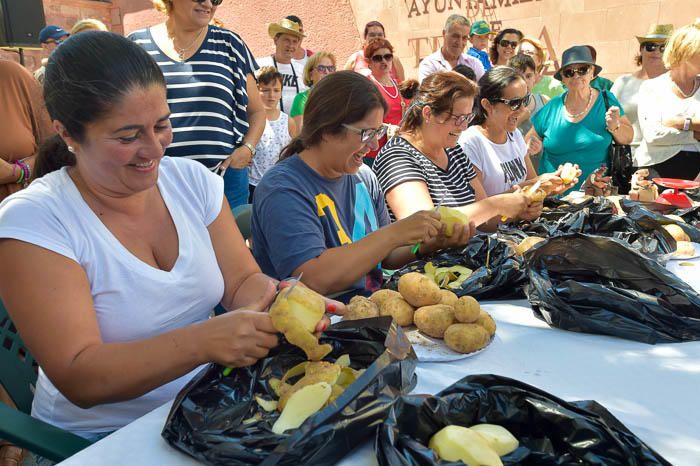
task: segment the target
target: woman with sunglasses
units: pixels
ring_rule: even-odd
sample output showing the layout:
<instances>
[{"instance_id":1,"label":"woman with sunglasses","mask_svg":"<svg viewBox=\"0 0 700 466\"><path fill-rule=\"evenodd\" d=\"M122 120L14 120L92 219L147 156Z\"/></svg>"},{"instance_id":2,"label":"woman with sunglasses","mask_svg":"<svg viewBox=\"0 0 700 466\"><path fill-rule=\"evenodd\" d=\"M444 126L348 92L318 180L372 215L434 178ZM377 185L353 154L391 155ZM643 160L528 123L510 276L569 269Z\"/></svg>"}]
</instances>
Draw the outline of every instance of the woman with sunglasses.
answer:
<instances>
[{"instance_id":1,"label":"woman with sunglasses","mask_svg":"<svg viewBox=\"0 0 700 466\"><path fill-rule=\"evenodd\" d=\"M643 36L636 36L639 43L639 52L634 58L635 63L640 69L631 74L626 74L617 78L612 86L611 91L617 98L621 104L625 114L633 126L634 136L631 144L633 155L639 146L642 138L641 130L637 116L640 86L646 80L655 78L667 72L663 61L663 53L667 42L673 29L673 24L653 24L647 34Z\"/></svg>"},{"instance_id":2,"label":"woman with sunglasses","mask_svg":"<svg viewBox=\"0 0 700 466\"><path fill-rule=\"evenodd\" d=\"M349 291L341 300L357 293L370 293L382 284L382 267L394 269L416 259L410 248L417 242L421 242L420 253L429 253L440 248L465 244L469 237L469 228L457 228L451 238L446 238L438 213L430 211L418 212L402 221L391 223L382 192L373 173L363 162L363 157L376 146L386 130L383 120L388 107L378 88L356 72L341 71L324 78L311 93L305 111L305 121L301 132L282 152L279 163L266 173L256 189L253 204L252 227L254 256L265 273L279 277L295 276L303 273L303 281L311 288L324 294Z\"/></svg>"},{"instance_id":3,"label":"woman with sunglasses","mask_svg":"<svg viewBox=\"0 0 700 466\"><path fill-rule=\"evenodd\" d=\"M392 214L397 219L403 219L421 210L431 210L438 205L456 208L468 215L475 225L479 226L494 218L506 217L515 219L528 210L529 204L527 197L518 192L487 196L468 157L458 144L458 139L474 116L472 109L477 89L476 84L454 71L430 74L418 87L416 82L411 90L414 94L412 103L407 110L398 136L391 139L381 150L375 162L374 168Z\"/></svg>"},{"instance_id":4,"label":"woman with sunglasses","mask_svg":"<svg viewBox=\"0 0 700 466\"><path fill-rule=\"evenodd\" d=\"M494 66L503 65L503 66L507 65L508 60L514 56L520 42L523 38L523 33L517 29L511 28L507 28L502 30L497 34L490 47L489 52L489 57L493 65Z\"/></svg>"},{"instance_id":5,"label":"woman with sunglasses","mask_svg":"<svg viewBox=\"0 0 700 466\"><path fill-rule=\"evenodd\" d=\"M303 126L303 114L312 86L317 83L326 76L336 71L336 60L335 55L329 52L321 51L309 57L304 67L303 78L304 84L310 88L296 95L289 113L289 116L294 120L297 130Z\"/></svg>"},{"instance_id":6,"label":"woman with sunglasses","mask_svg":"<svg viewBox=\"0 0 700 466\"><path fill-rule=\"evenodd\" d=\"M474 124L460 135L459 143L474 167L479 182L488 196L509 192L516 186L530 185L538 178L529 156L527 144L518 128L518 124L532 98L522 74L512 67L497 66L488 71L479 82L479 94L475 102L475 113ZM540 176L542 188L549 194L556 194L564 191L572 186L565 186L556 173ZM542 203L535 203L519 216L523 219L535 219L541 214ZM535 136L534 141L539 141ZM534 148L538 151L539 146Z\"/></svg>"},{"instance_id":7,"label":"woman with sunglasses","mask_svg":"<svg viewBox=\"0 0 700 466\"><path fill-rule=\"evenodd\" d=\"M371 73L368 78L375 84L382 94L388 106L388 110L385 115L383 122L394 127L400 124L401 119L406 106L406 100L401 96L399 83L390 75L393 68L393 48L390 42L385 39L376 39L371 41L365 46L364 53L369 65ZM379 140L378 148L369 152L365 159L365 163L371 167L378 152L388 139L386 135Z\"/></svg>"},{"instance_id":8,"label":"woman with sunglasses","mask_svg":"<svg viewBox=\"0 0 700 466\"><path fill-rule=\"evenodd\" d=\"M656 176L687 179L700 178L700 18L693 24L687 25L674 32L668 41L662 58L669 71L656 78L644 81L640 87L638 114L642 135L641 143L635 154L635 161L638 166L649 169L651 177Z\"/></svg>"},{"instance_id":9,"label":"woman with sunglasses","mask_svg":"<svg viewBox=\"0 0 700 466\"><path fill-rule=\"evenodd\" d=\"M372 73L369 67L369 63L364 54L364 47L373 40L378 39L385 39L386 37L384 26L378 21L369 21L364 28L363 40L363 49L352 54L347 61L344 67L345 70L351 70L359 73L365 76L368 76ZM391 73L393 79L400 83L405 79L404 69L400 60L398 57L394 57Z\"/></svg>"},{"instance_id":10,"label":"woman with sunglasses","mask_svg":"<svg viewBox=\"0 0 700 466\"><path fill-rule=\"evenodd\" d=\"M590 48L586 46L574 46L564 51L561 69L553 76L564 84L567 90L563 95L554 98L532 118L533 129L543 142L543 153L537 173L555 172L559 166L568 162L579 165L583 174L576 186L577 190L584 180L591 175L602 165L609 165L608 149L613 139L619 144L628 144L632 141L633 131L631 126L614 95L606 91L610 107L607 112L603 94L591 86L591 82L602 69L593 60Z\"/></svg>"},{"instance_id":11,"label":"woman with sunglasses","mask_svg":"<svg viewBox=\"0 0 700 466\"><path fill-rule=\"evenodd\" d=\"M128 37L148 51L162 69L166 79L167 95L172 113L174 138L165 155L195 159L224 177L226 197L232 207L248 203L248 169L266 124L265 110L261 101L254 76L258 67L247 46L237 34L229 30L210 25L218 6L224 0L153 0L155 8L167 16L165 22L132 33Z\"/></svg>"}]
</instances>

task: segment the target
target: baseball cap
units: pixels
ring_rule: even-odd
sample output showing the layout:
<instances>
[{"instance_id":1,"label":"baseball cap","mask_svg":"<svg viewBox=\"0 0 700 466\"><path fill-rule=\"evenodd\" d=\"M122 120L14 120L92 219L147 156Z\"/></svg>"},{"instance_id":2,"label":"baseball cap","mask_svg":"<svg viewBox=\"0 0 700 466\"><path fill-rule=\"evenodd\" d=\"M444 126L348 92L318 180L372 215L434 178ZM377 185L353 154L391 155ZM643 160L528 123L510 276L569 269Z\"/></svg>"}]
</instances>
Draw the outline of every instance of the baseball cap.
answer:
<instances>
[{"instance_id":1,"label":"baseball cap","mask_svg":"<svg viewBox=\"0 0 700 466\"><path fill-rule=\"evenodd\" d=\"M61 38L69 35L64 29L59 26L53 25L48 25L42 29L39 34L39 39L41 43L46 43L50 39L57 40Z\"/></svg>"},{"instance_id":2,"label":"baseball cap","mask_svg":"<svg viewBox=\"0 0 700 466\"><path fill-rule=\"evenodd\" d=\"M488 22L483 20L481 20L473 23L470 29L470 35L480 35L491 34L492 32Z\"/></svg>"}]
</instances>

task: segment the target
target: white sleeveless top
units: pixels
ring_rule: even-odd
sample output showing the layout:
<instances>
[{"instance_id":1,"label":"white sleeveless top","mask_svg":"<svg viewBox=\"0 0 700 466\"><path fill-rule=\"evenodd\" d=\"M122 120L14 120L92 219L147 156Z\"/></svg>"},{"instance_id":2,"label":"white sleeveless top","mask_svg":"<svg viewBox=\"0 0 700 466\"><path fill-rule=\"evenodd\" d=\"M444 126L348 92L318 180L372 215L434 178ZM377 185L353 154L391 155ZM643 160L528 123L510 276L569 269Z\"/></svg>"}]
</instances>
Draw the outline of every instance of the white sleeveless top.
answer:
<instances>
[{"instance_id":1,"label":"white sleeveless top","mask_svg":"<svg viewBox=\"0 0 700 466\"><path fill-rule=\"evenodd\" d=\"M200 163L186 159L165 157L161 160L157 185L175 225L179 241L179 255L171 271L167 272L150 266L129 252L106 227L84 201L65 168L49 174L34 182L26 189L6 198L0 205L0 238L12 238L31 243L58 253L80 264L88 278L102 340L106 343L145 339L207 319L214 306L221 301L224 290L223 276L218 266L207 227L220 213L223 200L223 180L209 171ZM136 399L83 409L73 404L61 394L40 369L32 410L32 416L79 435L102 433L116 430L173 398L195 373L197 369Z\"/></svg>"},{"instance_id":2,"label":"white sleeveless top","mask_svg":"<svg viewBox=\"0 0 700 466\"><path fill-rule=\"evenodd\" d=\"M288 121L289 117L286 113L280 112L279 118L273 121L267 120L264 131L256 147L256 154L253 160L249 175L249 185L257 186L265 173L278 162L281 150L292 140L289 134Z\"/></svg>"}]
</instances>

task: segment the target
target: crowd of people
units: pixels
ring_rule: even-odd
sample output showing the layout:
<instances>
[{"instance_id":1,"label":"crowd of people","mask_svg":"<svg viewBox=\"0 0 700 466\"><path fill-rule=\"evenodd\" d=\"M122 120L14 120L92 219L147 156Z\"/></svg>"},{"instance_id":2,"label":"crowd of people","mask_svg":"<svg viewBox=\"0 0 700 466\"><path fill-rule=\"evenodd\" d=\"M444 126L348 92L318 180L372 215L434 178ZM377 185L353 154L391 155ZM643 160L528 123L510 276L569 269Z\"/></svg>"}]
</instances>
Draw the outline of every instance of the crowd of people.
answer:
<instances>
[{"instance_id":1,"label":"crowd of people","mask_svg":"<svg viewBox=\"0 0 700 466\"><path fill-rule=\"evenodd\" d=\"M452 14L444 24L442 47L421 61L417 79L408 79L382 24L373 20L363 29L364 48L350 56L340 72L333 51L311 51L301 46L306 35L301 19L292 15L268 25L272 53L255 58L241 37L214 21L219 0L153 0L166 21L121 37L98 26L89 31L48 26L40 36L51 55L36 77L14 62L0 61L1 122L9 135L0 144L0 286L0 298L40 366L32 415L92 440L102 437L172 398L204 363L214 362L231 368L252 365L277 344L276 332L265 310L287 278L303 275L303 286L339 300L326 299L328 312L341 314L350 295L371 293L382 285L384 273L439 250L464 245L478 231L493 231L499 223L538 218L543 207L523 190L536 183L550 197L607 180L600 166L609 166L609 144L632 144L636 164L659 176L693 179L700 173L700 20L673 31L673 25L655 25L639 38L638 71L611 82L603 78L592 45L575 45L565 50L553 77L544 74L552 59L539 41L514 28L492 31L487 23ZM435 206L458 208L472 220L448 235ZM251 238L242 237L231 208L252 203ZM578 177L567 183L559 176L564 163L576 164ZM212 317L217 304L229 312Z\"/></svg>"}]
</instances>

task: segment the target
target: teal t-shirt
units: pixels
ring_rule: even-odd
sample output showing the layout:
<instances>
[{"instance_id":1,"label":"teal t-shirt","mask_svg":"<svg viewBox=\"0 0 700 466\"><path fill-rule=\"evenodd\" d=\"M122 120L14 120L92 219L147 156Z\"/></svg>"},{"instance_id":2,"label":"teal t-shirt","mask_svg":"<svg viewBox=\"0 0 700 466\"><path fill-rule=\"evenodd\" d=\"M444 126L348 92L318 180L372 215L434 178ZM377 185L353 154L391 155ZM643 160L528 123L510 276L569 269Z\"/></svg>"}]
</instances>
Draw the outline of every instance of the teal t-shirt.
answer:
<instances>
[{"instance_id":1,"label":"teal t-shirt","mask_svg":"<svg viewBox=\"0 0 700 466\"><path fill-rule=\"evenodd\" d=\"M578 164L582 171L579 183L573 189L579 189L584 179L603 164L608 165L608 148L612 140L612 135L607 130L605 120L606 109L602 93L599 94L591 109L584 119L576 123L569 122L565 117L564 98L566 94L555 97L532 118L533 127L543 142L543 153L538 170L539 174L555 171L559 166L567 162ZM608 93L610 106L619 106L621 114L625 114L619 102L612 93Z\"/></svg>"},{"instance_id":2,"label":"teal t-shirt","mask_svg":"<svg viewBox=\"0 0 700 466\"><path fill-rule=\"evenodd\" d=\"M304 110L309 96L310 89L297 94L294 99L291 109L288 116L293 117L303 115Z\"/></svg>"}]
</instances>

